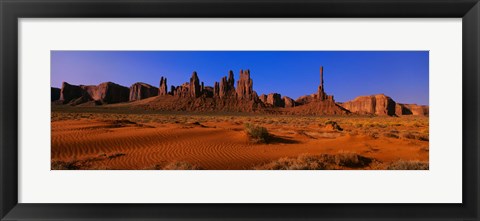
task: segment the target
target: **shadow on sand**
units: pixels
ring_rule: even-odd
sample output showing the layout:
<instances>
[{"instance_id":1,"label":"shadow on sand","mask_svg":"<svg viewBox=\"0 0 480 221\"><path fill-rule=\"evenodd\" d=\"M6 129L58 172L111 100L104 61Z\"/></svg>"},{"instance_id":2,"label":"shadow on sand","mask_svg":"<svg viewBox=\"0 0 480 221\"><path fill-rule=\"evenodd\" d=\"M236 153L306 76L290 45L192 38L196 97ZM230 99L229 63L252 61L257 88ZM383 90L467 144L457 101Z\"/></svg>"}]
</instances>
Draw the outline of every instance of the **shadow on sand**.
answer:
<instances>
[{"instance_id":1,"label":"shadow on sand","mask_svg":"<svg viewBox=\"0 0 480 221\"><path fill-rule=\"evenodd\" d=\"M296 144L301 143L298 141L290 138L277 136L273 135L270 135L268 141L269 144L281 144L279 143L288 144Z\"/></svg>"}]
</instances>

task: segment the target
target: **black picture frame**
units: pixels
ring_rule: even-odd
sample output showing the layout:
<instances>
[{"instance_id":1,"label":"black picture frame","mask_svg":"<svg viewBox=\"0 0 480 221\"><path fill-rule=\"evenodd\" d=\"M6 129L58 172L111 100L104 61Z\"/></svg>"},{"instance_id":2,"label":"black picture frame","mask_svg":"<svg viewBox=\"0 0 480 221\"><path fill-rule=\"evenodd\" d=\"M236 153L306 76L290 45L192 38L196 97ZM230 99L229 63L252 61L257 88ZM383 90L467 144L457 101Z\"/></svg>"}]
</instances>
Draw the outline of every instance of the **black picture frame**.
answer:
<instances>
[{"instance_id":1,"label":"black picture frame","mask_svg":"<svg viewBox=\"0 0 480 221\"><path fill-rule=\"evenodd\" d=\"M479 101L480 5L477 0L277 0L145 0L139 1L133 0L101 1L87 0L0 0L1 30L0 121L0 159L0 214L1 220L189 220L194 219L211 220L270 220L274 219L285 220L374 220L479 220ZM51 18L66 17L109 18L128 17L212 17L216 18L237 17L258 17L262 18L293 17L365 17L380 18L395 17L422 18L429 17L434 18L453 17L462 18L463 94L463 203L459 204L28 204L18 203L18 78L18 18Z\"/></svg>"}]
</instances>

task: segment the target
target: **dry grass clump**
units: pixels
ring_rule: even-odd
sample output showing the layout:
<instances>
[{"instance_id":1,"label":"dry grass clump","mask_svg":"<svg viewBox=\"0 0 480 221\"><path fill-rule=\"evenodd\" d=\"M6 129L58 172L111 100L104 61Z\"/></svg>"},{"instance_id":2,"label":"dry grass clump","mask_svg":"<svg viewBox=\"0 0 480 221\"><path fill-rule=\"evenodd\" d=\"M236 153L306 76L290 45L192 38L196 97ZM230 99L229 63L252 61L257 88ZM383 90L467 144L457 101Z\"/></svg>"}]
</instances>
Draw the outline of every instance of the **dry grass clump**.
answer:
<instances>
[{"instance_id":1,"label":"dry grass clump","mask_svg":"<svg viewBox=\"0 0 480 221\"><path fill-rule=\"evenodd\" d=\"M341 153L334 155L336 165L343 167L354 168L359 168L367 166L372 162L372 159L365 157L355 153L347 152L343 152L345 153Z\"/></svg>"},{"instance_id":2,"label":"dry grass clump","mask_svg":"<svg viewBox=\"0 0 480 221\"><path fill-rule=\"evenodd\" d=\"M245 131L252 142L257 143L268 143L270 136L267 129L263 127L248 123L246 123L245 126Z\"/></svg>"},{"instance_id":3,"label":"dry grass clump","mask_svg":"<svg viewBox=\"0 0 480 221\"><path fill-rule=\"evenodd\" d=\"M266 164L255 167L254 169L261 170L316 170L335 169L333 168L328 168L329 164L324 161L332 161L323 159L329 155L312 156L306 155L301 155L296 158L288 158L284 157Z\"/></svg>"},{"instance_id":4,"label":"dry grass clump","mask_svg":"<svg viewBox=\"0 0 480 221\"><path fill-rule=\"evenodd\" d=\"M353 153L342 153L334 155L327 154L315 155L301 155L296 158L281 158L277 160L261 165L254 167L254 169L261 170L325 170L346 169L359 168L368 166L372 161L372 159Z\"/></svg>"},{"instance_id":5,"label":"dry grass clump","mask_svg":"<svg viewBox=\"0 0 480 221\"><path fill-rule=\"evenodd\" d=\"M387 166L386 170L428 170L429 168L429 164L428 162L414 161L408 161L401 160L394 162Z\"/></svg>"}]
</instances>

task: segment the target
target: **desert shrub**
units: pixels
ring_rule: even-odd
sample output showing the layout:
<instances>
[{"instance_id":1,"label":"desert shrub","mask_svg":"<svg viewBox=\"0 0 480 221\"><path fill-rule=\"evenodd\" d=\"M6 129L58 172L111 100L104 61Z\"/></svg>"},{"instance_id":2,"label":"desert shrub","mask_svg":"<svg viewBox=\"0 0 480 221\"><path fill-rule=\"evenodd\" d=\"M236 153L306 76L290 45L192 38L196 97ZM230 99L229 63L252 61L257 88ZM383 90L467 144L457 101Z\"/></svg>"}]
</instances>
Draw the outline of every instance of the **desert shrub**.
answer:
<instances>
[{"instance_id":1,"label":"desert shrub","mask_svg":"<svg viewBox=\"0 0 480 221\"><path fill-rule=\"evenodd\" d=\"M198 166L190 164L191 163L179 161L175 161L168 164L161 169L166 170L196 170L200 169Z\"/></svg>"},{"instance_id":2,"label":"desert shrub","mask_svg":"<svg viewBox=\"0 0 480 221\"><path fill-rule=\"evenodd\" d=\"M340 153L335 155L335 163L339 166L354 168L364 167L365 166L369 165L372 161L372 159L365 157L355 153L345 152L344 153Z\"/></svg>"},{"instance_id":3,"label":"desert shrub","mask_svg":"<svg viewBox=\"0 0 480 221\"><path fill-rule=\"evenodd\" d=\"M255 169L260 170L316 170L333 169L329 167L328 160L324 159L329 155L312 156L306 155L301 155L296 158L281 158L277 160L255 167Z\"/></svg>"},{"instance_id":4,"label":"desert shrub","mask_svg":"<svg viewBox=\"0 0 480 221\"><path fill-rule=\"evenodd\" d=\"M267 129L263 127L248 123L246 123L245 126L245 131L250 139L252 141L256 143L268 143L268 141L270 136Z\"/></svg>"},{"instance_id":5,"label":"desert shrub","mask_svg":"<svg viewBox=\"0 0 480 221\"><path fill-rule=\"evenodd\" d=\"M255 167L253 169L262 170L329 170L349 168L356 168L365 167L369 165L372 161L372 159L364 157L360 155L353 153L342 153L335 155L326 154L316 155L301 155L295 158L281 158L277 160Z\"/></svg>"},{"instance_id":6,"label":"desert shrub","mask_svg":"<svg viewBox=\"0 0 480 221\"><path fill-rule=\"evenodd\" d=\"M335 130L339 131L343 131L343 130L337 122L330 120L329 120L325 122L325 126L329 126L329 125Z\"/></svg>"},{"instance_id":7,"label":"desert shrub","mask_svg":"<svg viewBox=\"0 0 480 221\"><path fill-rule=\"evenodd\" d=\"M429 168L429 164L428 162L412 161L406 161L400 160L395 162L394 162L387 166L387 169L390 170L428 170Z\"/></svg>"}]
</instances>

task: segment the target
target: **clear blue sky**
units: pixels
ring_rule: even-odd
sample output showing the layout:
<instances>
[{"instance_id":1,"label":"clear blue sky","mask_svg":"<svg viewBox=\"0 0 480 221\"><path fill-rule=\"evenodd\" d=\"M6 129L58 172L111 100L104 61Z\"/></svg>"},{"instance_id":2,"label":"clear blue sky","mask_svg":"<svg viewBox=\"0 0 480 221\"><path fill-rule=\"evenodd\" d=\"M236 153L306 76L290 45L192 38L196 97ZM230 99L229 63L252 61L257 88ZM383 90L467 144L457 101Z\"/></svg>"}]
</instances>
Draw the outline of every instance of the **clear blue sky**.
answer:
<instances>
[{"instance_id":1,"label":"clear blue sky","mask_svg":"<svg viewBox=\"0 0 480 221\"><path fill-rule=\"evenodd\" d=\"M361 95L367 95L383 93L391 97L397 102L404 103L428 104L429 96L429 51L424 51L51 51L51 87L60 87L63 81L75 84L95 85L102 82L111 81L128 87L135 82L144 82L158 87L160 77L165 75L168 79L168 85L179 85L188 81L193 71L197 71L200 80L205 82L205 86L211 86L222 77L227 75L229 70L233 70L237 82L240 69L250 69L255 91L259 94L276 92L294 98L316 92L319 82L319 67L324 65L324 73L325 89L328 94L333 94L336 101L344 102Z\"/></svg>"}]
</instances>

